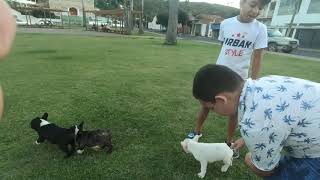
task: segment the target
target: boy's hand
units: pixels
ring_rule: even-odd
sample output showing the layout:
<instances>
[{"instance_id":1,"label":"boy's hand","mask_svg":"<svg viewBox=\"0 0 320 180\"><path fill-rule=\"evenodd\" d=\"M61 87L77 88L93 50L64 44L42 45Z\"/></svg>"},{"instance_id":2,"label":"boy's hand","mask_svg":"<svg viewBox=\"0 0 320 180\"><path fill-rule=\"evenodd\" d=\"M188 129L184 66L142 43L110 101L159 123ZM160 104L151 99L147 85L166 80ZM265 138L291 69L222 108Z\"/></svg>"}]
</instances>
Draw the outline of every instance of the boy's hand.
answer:
<instances>
[{"instance_id":1,"label":"boy's hand","mask_svg":"<svg viewBox=\"0 0 320 180\"><path fill-rule=\"evenodd\" d=\"M227 144L230 148L232 144L233 143L225 141L226 145Z\"/></svg>"},{"instance_id":2,"label":"boy's hand","mask_svg":"<svg viewBox=\"0 0 320 180\"><path fill-rule=\"evenodd\" d=\"M231 149L237 150L235 151L239 151L245 144L244 140L242 139L244 138L241 138L237 140L233 143L232 142Z\"/></svg>"},{"instance_id":3,"label":"boy's hand","mask_svg":"<svg viewBox=\"0 0 320 180\"><path fill-rule=\"evenodd\" d=\"M0 60L6 57L6 56L9 52L11 48L12 43L15 37L16 27L16 25L15 20L12 14L11 9L6 2L7 1L0 0Z\"/></svg>"},{"instance_id":4,"label":"boy's hand","mask_svg":"<svg viewBox=\"0 0 320 180\"><path fill-rule=\"evenodd\" d=\"M239 159L240 153L239 155L239 150L234 148L233 146L236 146L234 145L235 143L225 141L224 143L226 143L233 151L233 158L237 159L238 157Z\"/></svg>"},{"instance_id":5,"label":"boy's hand","mask_svg":"<svg viewBox=\"0 0 320 180\"><path fill-rule=\"evenodd\" d=\"M203 135L201 133L197 133L194 131L190 133L187 135L187 138L191 139L197 142L198 142L199 138Z\"/></svg>"}]
</instances>

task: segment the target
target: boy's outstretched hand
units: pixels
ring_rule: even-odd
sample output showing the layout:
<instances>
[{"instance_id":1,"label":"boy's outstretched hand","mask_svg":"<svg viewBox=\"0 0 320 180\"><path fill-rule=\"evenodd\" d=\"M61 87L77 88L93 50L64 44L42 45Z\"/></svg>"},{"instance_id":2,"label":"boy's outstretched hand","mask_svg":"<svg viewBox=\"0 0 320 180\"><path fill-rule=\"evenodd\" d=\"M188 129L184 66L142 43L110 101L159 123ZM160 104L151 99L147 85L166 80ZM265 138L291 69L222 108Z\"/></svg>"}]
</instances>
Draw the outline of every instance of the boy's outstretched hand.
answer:
<instances>
[{"instance_id":1,"label":"boy's outstretched hand","mask_svg":"<svg viewBox=\"0 0 320 180\"><path fill-rule=\"evenodd\" d=\"M194 132L189 133L187 136L187 138L191 139L197 142L198 142L199 138L203 135L201 133L197 133L193 131Z\"/></svg>"},{"instance_id":2,"label":"boy's outstretched hand","mask_svg":"<svg viewBox=\"0 0 320 180\"><path fill-rule=\"evenodd\" d=\"M0 60L4 58L9 52L13 41L15 37L16 29L16 25L15 20L12 14L11 9L4 0L0 0Z\"/></svg>"},{"instance_id":3,"label":"boy's outstretched hand","mask_svg":"<svg viewBox=\"0 0 320 180\"><path fill-rule=\"evenodd\" d=\"M231 149L235 149L233 150L239 151L245 144L245 143L243 139L244 138L240 138L237 140L233 143L232 142Z\"/></svg>"}]
</instances>

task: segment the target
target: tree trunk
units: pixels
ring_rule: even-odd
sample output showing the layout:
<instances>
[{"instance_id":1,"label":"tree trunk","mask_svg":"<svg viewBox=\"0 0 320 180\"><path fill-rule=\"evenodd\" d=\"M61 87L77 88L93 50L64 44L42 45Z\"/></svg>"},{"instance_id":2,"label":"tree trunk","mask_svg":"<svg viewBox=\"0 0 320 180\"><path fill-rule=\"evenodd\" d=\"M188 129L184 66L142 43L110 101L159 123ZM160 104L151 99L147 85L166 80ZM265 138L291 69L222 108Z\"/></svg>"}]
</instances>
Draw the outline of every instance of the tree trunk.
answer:
<instances>
[{"instance_id":1,"label":"tree trunk","mask_svg":"<svg viewBox=\"0 0 320 180\"><path fill-rule=\"evenodd\" d=\"M170 45L176 45L177 43L177 33L178 15L178 10L179 0L169 0L169 15L167 31L166 35L166 39L165 44Z\"/></svg>"},{"instance_id":2,"label":"tree trunk","mask_svg":"<svg viewBox=\"0 0 320 180\"><path fill-rule=\"evenodd\" d=\"M294 10L289 26L287 31L286 34L287 38L290 34L292 29L292 27L295 17L299 10L302 2L302 0L295 0L294 3Z\"/></svg>"},{"instance_id":3,"label":"tree trunk","mask_svg":"<svg viewBox=\"0 0 320 180\"><path fill-rule=\"evenodd\" d=\"M130 3L129 7L128 9L127 5L125 0L125 23L126 33L127 35L131 35L132 33L131 29L132 30L131 26L132 22L131 24L132 17L131 19L132 14L130 13L132 13L131 9L131 5ZM129 2L131 3L131 1ZM116 22L115 24L117 24Z\"/></svg>"},{"instance_id":4,"label":"tree trunk","mask_svg":"<svg viewBox=\"0 0 320 180\"><path fill-rule=\"evenodd\" d=\"M143 25L143 18L144 4L144 0L141 0L141 12L139 20L139 34L143 34L144 32L144 31L143 28L144 30Z\"/></svg>"}]
</instances>

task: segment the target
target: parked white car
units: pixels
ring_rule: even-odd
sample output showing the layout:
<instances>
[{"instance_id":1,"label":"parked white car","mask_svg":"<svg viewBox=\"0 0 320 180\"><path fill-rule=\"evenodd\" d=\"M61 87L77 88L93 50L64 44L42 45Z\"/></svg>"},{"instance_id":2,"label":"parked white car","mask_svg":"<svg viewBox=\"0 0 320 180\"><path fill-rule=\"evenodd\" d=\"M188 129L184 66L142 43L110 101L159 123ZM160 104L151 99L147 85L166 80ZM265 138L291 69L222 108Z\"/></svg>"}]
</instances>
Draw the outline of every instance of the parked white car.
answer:
<instances>
[{"instance_id":1,"label":"parked white car","mask_svg":"<svg viewBox=\"0 0 320 180\"><path fill-rule=\"evenodd\" d=\"M102 20L98 19L96 20L98 21L93 20L89 20L88 23L91 27L93 24L100 26L98 25L104 24L102 25L109 24L109 22L107 21Z\"/></svg>"},{"instance_id":2,"label":"parked white car","mask_svg":"<svg viewBox=\"0 0 320 180\"><path fill-rule=\"evenodd\" d=\"M299 40L292 38L283 36L281 32L279 30L275 30L269 29L268 32L268 50L270 51L274 51L276 52L280 50L286 53L290 53L293 50L298 48L299 46Z\"/></svg>"},{"instance_id":3,"label":"parked white car","mask_svg":"<svg viewBox=\"0 0 320 180\"><path fill-rule=\"evenodd\" d=\"M19 20L21 19L16 19L16 24L19 25L26 25L29 24L25 21Z\"/></svg>"},{"instance_id":4,"label":"parked white car","mask_svg":"<svg viewBox=\"0 0 320 180\"><path fill-rule=\"evenodd\" d=\"M35 23L37 25L45 25L49 26L53 25L53 22L49 20L46 20L42 19Z\"/></svg>"}]
</instances>

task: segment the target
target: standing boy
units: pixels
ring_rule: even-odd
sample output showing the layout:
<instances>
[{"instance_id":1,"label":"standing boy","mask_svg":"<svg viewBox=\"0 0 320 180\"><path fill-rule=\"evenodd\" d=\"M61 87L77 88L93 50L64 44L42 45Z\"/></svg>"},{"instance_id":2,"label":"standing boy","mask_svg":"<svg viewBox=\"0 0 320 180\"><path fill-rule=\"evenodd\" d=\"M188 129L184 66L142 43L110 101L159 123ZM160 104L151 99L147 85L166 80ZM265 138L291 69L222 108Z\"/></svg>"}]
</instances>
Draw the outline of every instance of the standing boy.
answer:
<instances>
[{"instance_id":1,"label":"standing boy","mask_svg":"<svg viewBox=\"0 0 320 180\"><path fill-rule=\"evenodd\" d=\"M228 67L240 75L244 79L248 79L250 64L251 62L251 79L257 79L259 75L263 53L263 49L267 47L267 29L265 25L256 20L261 9L271 1L269 0L240 0L240 15L224 20L221 24L218 40L222 42L222 48L216 64L223 65ZM198 115L195 130L187 136L192 139L197 135L201 135L202 126L208 115L209 111L206 107L202 106ZM230 116L229 119L228 132L226 142L230 145L236 126L236 116Z\"/></svg>"}]
</instances>

